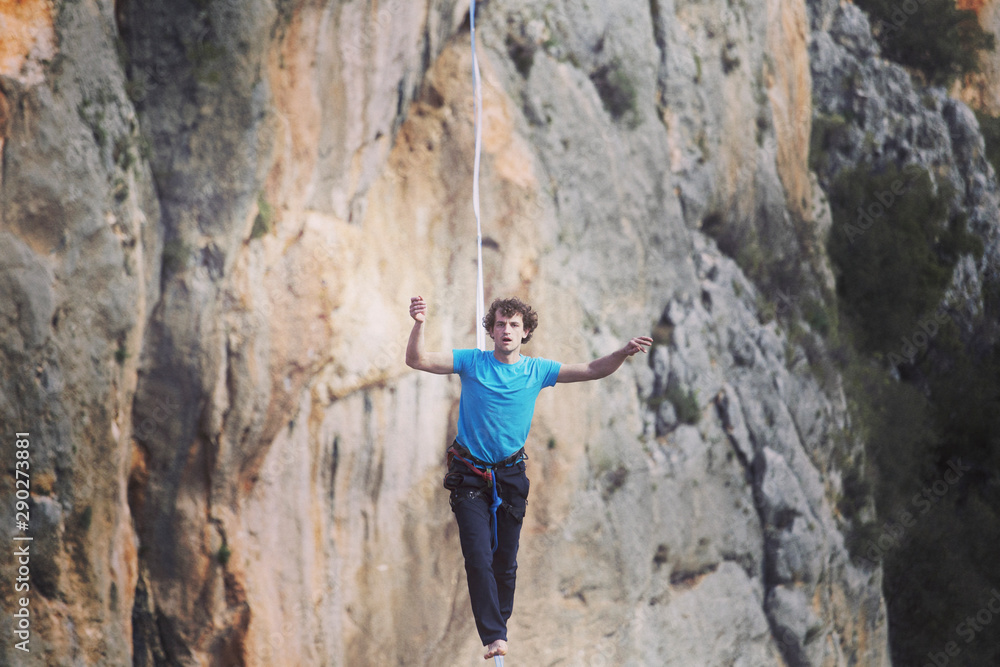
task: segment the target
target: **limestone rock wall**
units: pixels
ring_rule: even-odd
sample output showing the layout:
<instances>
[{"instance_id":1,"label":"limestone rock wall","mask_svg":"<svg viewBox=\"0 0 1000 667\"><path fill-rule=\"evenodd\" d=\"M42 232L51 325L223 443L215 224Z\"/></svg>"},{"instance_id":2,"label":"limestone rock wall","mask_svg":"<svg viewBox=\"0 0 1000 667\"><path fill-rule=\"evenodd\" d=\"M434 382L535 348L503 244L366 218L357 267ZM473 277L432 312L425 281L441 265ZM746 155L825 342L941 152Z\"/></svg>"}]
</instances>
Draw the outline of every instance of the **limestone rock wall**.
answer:
<instances>
[{"instance_id":1,"label":"limestone rock wall","mask_svg":"<svg viewBox=\"0 0 1000 667\"><path fill-rule=\"evenodd\" d=\"M439 477L457 410L457 379L416 375L403 365L409 295L423 294L431 304L429 344L442 349L474 345L475 233L471 212L472 98L465 2L79 0L52 4L41 0L3 9L17 39L4 39L0 77L0 332L0 414L7 429L33 432L32 653L23 655L4 643L0 655L16 664L256 665L479 664L456 533ZM807 159L818 33L829 29L828 10L796 0L733 4L722 0L546 4L495 0L479 7L485 119L482 194L487 297L516 293L533 301L543 321L527 352L571 362L606 354L637 333L656 331L657 348L600 383L556 387L541 394L529 446L532 493L523 534L511 659L530 664L812 665L889 664L880 574L850 564L835 505L841 490L835 443L848 418L839 382L816 379L801 347L764 314L756 287L700 230L708 219L766 240L777 258L816 257L828 211ZM3 567L0 585L12 590L12 569Z\"/></svg>"},{"instance_id":2,"label":"limestone rock wall","mask_svg":"<svg viewBox=\"0 0 1000 667\"><path fill-rule=\"evenodd\" d=\"M5 434L3 490L4 536L25 533L14 530L14 432L30 432L30 480L31 590L15 592L14 560L5 556L0 579L3 590L4 664L83 664L104 659L125 664L131 651L131 617L138 565L136 540L126 490L139 350L155 295L159 208L135 108L126 94L126 80L115 51L113 14L110 4L66 4L59 7L42 1L3 4L3 59L0 74L0 147L3 153L0 192L0 420ZM27 592L32 635L29 655L13 648L13 604Z\"/></svg>"}]
</instances>

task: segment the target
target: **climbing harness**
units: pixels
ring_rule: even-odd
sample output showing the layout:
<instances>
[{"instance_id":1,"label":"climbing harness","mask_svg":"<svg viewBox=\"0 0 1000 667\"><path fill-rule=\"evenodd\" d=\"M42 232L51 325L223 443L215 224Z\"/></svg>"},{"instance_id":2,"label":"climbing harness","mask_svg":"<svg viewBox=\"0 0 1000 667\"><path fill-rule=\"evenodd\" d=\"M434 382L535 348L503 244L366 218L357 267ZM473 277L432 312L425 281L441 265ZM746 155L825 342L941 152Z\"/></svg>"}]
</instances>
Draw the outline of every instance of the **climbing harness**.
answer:
<instances>
[{"instance_id":1,"label":"climbing harness","mask_svg":"<svg viewBox=\"0 0 1000 667\"><path fill-rule=\"evenodd\" d=\"M480 460L470 454L466 448L457 443L450 448L447 453L447 467L448 471L444 479L444 487L455 492L463 484L463 473L451 472L452 462L457 460L466 466L471 473L483 480L486 486L482 489L468 491L468 498L473 498L483 496L487 490L491 493L489 499L490 505L491 523L493 534L491 538L491 550L494 554L499 546L498 535L497 510L502 507L510 514L516 518L523 519L523 511L520 511L511 504L500 497L496 477L496 469L511 466L527 458L523 448L511 456L498 463L490 464Z\"/></svg>"},{"instance_id":2,"label":"climbing harness","mask_svg":"<svg viewBox=\"0 0 1000 667\"><path fill-rule=\"evenodd\" d=\"M528 458L523 447L512 455L496 463L487 463L472 455L466 447L456 440L447 453L447 463L449 468L453 460L458 460L466 465L471 471L484 479L488 485L492 483L493 476L492 469L509 467Z\"/></svg>"},{"instance_id":3,"label":"climbing harness","mask_svg":"<svg viewBox=\"0 0 1000 667\"><path fill-rule=\"evenodd\" d=\"M473 182L473 206L477 227L477 278L476 343L478 349L486 351L486 333L482 324L485 315L484 296L482 248L482 236L480 216L479 187L479 178L481 147L481 115L482 99L480 75L476 52L475 25L475 15L476 5L475 0L471 0L470 15L470 31L474 96L475 100L475 152Z\"/></svg>"}]
</instances>

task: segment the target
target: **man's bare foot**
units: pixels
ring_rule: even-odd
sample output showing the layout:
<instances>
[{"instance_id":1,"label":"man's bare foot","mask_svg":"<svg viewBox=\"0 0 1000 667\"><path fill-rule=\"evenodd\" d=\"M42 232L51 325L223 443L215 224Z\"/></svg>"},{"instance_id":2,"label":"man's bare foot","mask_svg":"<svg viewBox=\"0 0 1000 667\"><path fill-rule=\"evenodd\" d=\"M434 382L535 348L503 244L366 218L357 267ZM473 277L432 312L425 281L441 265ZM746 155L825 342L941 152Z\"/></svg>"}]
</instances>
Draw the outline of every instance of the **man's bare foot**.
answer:
<instances>
[{"instance_id":1,"label":"man's bare foot","mask_svg":"<svg viewBox=\"0 0 1000 667\"><path fill-rule=\"evenodd\" d=\"M499 639L490 644L487 648L487 652L484 656L484 659L489 659L495 656L507 655L507 641Z\"/></svg>"}]
</instances>

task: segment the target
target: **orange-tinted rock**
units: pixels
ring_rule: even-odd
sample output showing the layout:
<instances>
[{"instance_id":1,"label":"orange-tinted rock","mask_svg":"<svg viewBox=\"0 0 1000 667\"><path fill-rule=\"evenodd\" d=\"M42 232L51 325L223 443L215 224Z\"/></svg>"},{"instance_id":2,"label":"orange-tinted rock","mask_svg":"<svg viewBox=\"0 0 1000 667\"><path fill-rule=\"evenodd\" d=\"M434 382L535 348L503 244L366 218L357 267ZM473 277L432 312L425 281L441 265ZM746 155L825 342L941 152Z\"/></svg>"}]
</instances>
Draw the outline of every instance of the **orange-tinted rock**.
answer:
<instances>
[{"instance_id":1,"label":"orange-tinted rock","mask_svg":"<svg viewBox=\"0 0 1000 667\"><path fill-rule=\"evenodd\" d=\"M996 50L980 52L980 72L968 75L964 80L956 83L953 90L960 98L972 107L994 116L1000 115L1000 46ZM1000 44L1000 0L959 0L959 8L976 10L982 29L995 35Z\"/></svg>"},{"instance_id":2,"label":"orange-tinted rock","mask_svg":"<svg viewBox=\"0 0 1000 667\"><path fill-rule=\"evenodd\" d=\"M0 75L9 76L26 83L38 83L41 79L41 61L51 58L55 52L55 40L51 0L0 0Z\"/></svg>"}]
</instances>

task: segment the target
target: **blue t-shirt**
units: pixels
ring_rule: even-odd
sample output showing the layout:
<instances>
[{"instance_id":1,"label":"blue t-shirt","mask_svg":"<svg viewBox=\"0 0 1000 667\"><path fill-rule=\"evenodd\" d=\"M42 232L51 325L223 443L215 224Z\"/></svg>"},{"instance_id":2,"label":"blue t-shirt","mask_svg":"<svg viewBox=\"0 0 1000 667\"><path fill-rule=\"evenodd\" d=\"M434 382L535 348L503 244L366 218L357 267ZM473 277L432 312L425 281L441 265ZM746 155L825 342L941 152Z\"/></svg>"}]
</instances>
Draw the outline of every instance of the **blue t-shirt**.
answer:
<instances>
[{"instance_id":1,"label":"blue t-shirt","mask_svg":"<svg viewBox=\"0 0 1000 667\"><path fill-rule=\"evenodd\" d=\"M498 361L491 352L474 349L454 349L453 353L454 371L460 376L462 383L458 422L458 441L476 457L487 462L498 462L516 453L525 443L530 427L536 399L542 388L555 385L561 366L558 362L522 355L515 364L505 364Z\"/></svg>"}]
</instances>

